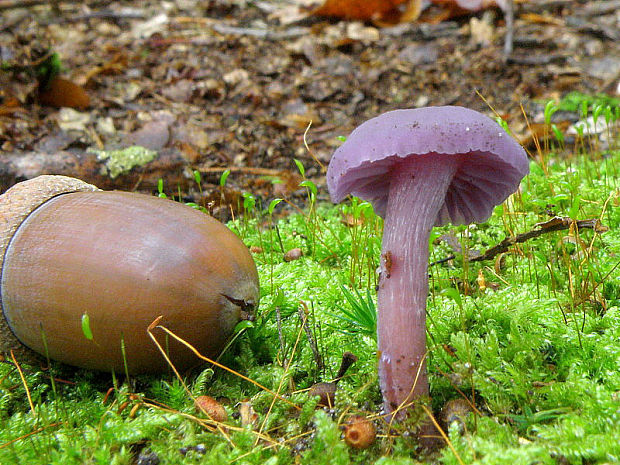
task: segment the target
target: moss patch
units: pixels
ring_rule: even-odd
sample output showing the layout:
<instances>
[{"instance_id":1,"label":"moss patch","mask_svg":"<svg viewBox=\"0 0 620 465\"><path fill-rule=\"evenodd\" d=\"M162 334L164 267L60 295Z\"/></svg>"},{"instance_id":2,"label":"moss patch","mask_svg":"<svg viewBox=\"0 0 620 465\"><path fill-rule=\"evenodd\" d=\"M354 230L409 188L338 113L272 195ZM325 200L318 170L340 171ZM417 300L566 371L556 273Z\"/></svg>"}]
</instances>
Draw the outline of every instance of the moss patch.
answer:
<instances>
[{"instance_id":1,"label":"moss patch","mask_svg":"<svg viewBox=\"0 0 620 465\"><path fill-rule=\"evenodd\" d=\"M122 174L128 173L132 169L137 166L142 166L154 160L157 155L157 152L141 146L129 146L128 148L117 150L103 150L89 149L89 152L96 153L98 160L105 162L101 168L101 173L108 176L113 179Z\"/></svg>"}]
</instances>

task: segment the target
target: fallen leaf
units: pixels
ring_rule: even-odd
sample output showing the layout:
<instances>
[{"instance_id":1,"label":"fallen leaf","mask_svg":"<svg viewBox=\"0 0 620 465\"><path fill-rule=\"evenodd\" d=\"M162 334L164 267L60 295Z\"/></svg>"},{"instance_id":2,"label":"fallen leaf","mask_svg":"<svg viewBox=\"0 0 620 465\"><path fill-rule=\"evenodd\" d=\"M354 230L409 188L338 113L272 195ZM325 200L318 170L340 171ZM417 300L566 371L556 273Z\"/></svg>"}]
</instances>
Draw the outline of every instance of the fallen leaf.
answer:
<instances>
[{"instance_id":1,"label":"fallen leaf","mask_svg":"<svg viewBox=\"0 0 620 465\"><path fill-rule=\"evenodd\" d=\"M90 98L84 89L80 86L68 80L61 78L54 78L44 88L39 90L39 102L44 105L58 108L65 107L83 110L87 108L90 104Z\"/></svg>"},{"instance_id":2,"label":"fallen leaf","mask_svg":"<svg viewBox=\"0 0 620 465\"><path fill-rule=\"evenodd\" d=\"M311 14L318 16L323 16L357 20L373 20L384 19L395 12L397 6L406 2L406 0L326 0L324 4L312 11Z\"/></svg>"},{"instance_id":3,"label":"fallen leaf","mask_svg":"<svg viewBox=\"0 0 620 465\"><path fill-rule=\"evenodd\" d=\"M294 261L300 259L303 255L303 251L299 248L293 248L285 253L284 256L284 260L287 262Z\"/></svg>"},{"instance_id":4,"label":"fallen leaf","mask_svg":"<svg viewBox=\"0 0 620 465\"><path fill-rule=\"evenodd\" d=\"M206 395L202 395L195 398L194 404L196 409L198 413L202 413L206 414L209 418L217 422L223 422L227 421L228 417L227 411L225 409L217 400L212 397Z\"/></svg>"},{"instance_id":5,"label":"fallen leaf","mask_svg":"<svg viewBox=\"0 0 620 465\"><path fill-rule=\"evenodd\" d=\"M79 112L70 108L65 107L60 110L56 116L57 123L60 129L64 131L80 131L84 132L87 131L87 127L92 121L90 113Z\"/></svg>"},{"instance_id":6,"label":"fallen leaf","mask_svg":"<svg viewBox=\"0 0 620 465\"><path fill-rule=\"evenodd\" d=\"M483 292L485 291L487 287L486 282L482 269L480 269L478 273L477 281L479 288L479 290Z\"/></svg>"},{"instance_id":7,"label":"fallen leaf","mask_svg":"<svg viewBox=\"0 0 620 465\"><path fill-rule=\"evenodd\" d=\"M525 21L534 24L549 24L559 26L564 26L565 24L564 20L555 17L551 15L545 14L545 15L533 13L525 13L521 15L520 14L520 18Z\"/></svg>"},{"instance_id":8,"label":"fallen leaf","mask_svg":"<svg viewBox=\"0 0 620 465\"><path fill-rule=\"evenodd\" d=\"M494 29L491 24L483 20L481 20L475 17L471 17L470 22L471 40L476 44L482 46L491 46L493 39Z\"/></svg>"},{"instance_id":9,"label":"fallen leaf","mask_svg":"<svg viewBox=\"0 0 620 465\"><path fill-rule=\"evenodd\" d=\"M11 115L16 112L27 112L21 105L21 104L17 98L13 96L10 96L5 99L3 104L0 107L0 116L7 115ZM0 96L1 98L1 93Z\"/></svg>"}]
</instances>

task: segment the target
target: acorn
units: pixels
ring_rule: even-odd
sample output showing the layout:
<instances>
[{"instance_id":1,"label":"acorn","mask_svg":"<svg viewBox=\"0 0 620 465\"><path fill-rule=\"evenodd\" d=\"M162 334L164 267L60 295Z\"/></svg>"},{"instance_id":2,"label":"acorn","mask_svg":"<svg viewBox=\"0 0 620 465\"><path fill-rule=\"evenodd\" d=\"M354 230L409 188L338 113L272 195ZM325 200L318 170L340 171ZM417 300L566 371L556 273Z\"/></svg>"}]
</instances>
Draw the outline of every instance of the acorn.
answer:
<instances>
[{"instance_id":1,"label":"acorn","mask_svg":"<svg viewBox=\"0 0 620 465\"><path fill-rule=\"evenodd\" d=\"M41 176L15 185L0 197L0 280L1 286L0 353L13 352L20 360L31 362L43 356L71 365L94 370L139 373L153 373L167 371L169 366L147 332L150 324L161 315L160 323L205 355L215 357L222 350L243 312L250 312L258 305L259 289L257 269L249 251L240 239L225 226L206 214L177 202L135 193L101 190L79 180L62 176ZM190 349L162 332L153 330L176 369L185 370L200 362Z\"/></svg>"}]
</instances>

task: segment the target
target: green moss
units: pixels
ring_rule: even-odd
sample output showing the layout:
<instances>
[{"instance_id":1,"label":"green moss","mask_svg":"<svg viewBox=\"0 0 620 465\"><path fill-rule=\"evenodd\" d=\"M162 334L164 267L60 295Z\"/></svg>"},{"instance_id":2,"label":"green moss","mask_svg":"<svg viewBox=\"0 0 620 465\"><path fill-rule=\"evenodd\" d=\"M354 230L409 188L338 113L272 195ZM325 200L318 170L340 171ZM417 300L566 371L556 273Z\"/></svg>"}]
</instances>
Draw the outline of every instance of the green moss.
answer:
<instances>
[{"instance_id":1,"label":"green moss","mask_svg":"<svg viewBox=\"0 0 620 465\"><path fill-rule=\"evenodd\" d=\"M135 166L142 166L150 162L156 158L157 152L141 146L131 146L124 149L116 150L103 150L89 149L90 152L97 154L97 159L104 162L101 168L101 174L106 175L113 179L132 170Z\"/></svg>"},{"instance_id":2,"label":"green moss","mask_svg":"<svg viewBox=\"0 0 620 465\"><path fill-rule=\"evenodd\" d=\"M36 367L22 367L35 410L31 413L22 379L11 364L0 364L0 463L32 464L135 463L139 449L149 447L163 463L275 465L294 463L409 465L416 463L473 464L547 464L616 463L620 461L620 265L620 152L611 150L605 154L577 153L568 158L550 157L547 167L534 161L518 195L512 196L485 224L437 229L435 236L452 235L463 249L484 251L509 235L526 232L555 215L582 219L599 218L609 230L600 235L589 229L568 229L545 233L509 249L502 257L484 262L469 262L444 241L431 243L431 276L428 306L428 366L434 412L438 412L447 400L467 395L483 416L469 415L462 430L454 426L448 432L453 449L445 447L434 456L417 455L415 438L404 435L380 436L371 449L352 451L342 441L339 426L348 414L375 415L382 409L376 369L376 341L342 316L353 306L341 286L351 290L353 299L374 297L381 236L381 221L363 201L339 206L313 204L317 196L308 183L313 209L272 222L255 204L244 218L229 225L249 245L261 246L263 253L255 255L261 282L261 304L255 319L219 361L266 387L271 393L233 374L212 367L183 379L193 395L208 394L221 400L231 416L227 433L208 430L192 419L195 409L185 386L171 374L123 380L53 364L53 377L73 384L52 381ZM334 412L315 412L316 399L309 399L304 389L335 376L345 350L360 357L339 384ZM257 419L251 426L241 426L238 402L250 402ZM285 263L281 247L286 251L297 246L305 252L301 259ZM301 322L300 309L320 356L318 361ZM140 398L152 399L156 406L144 405L130 415ZM117 389L103 402L106 391L114 385ZM209 451L205 455L193 448L198 445ZM358 221L343 221L348 214ZM386 428L377 420L381 434Z\"/></svg>"},{"instance_id":3,"label":"green moss","mask_svg":"<svg viewBox=\"0 0 620 465\"><path fill-rule=\"evenodd\" d=\"M347 465L349 462L347 447L340 439L341 434L337 425L322 411L318 411L314 419L316 427L311 448L302 455L301 464L306 465Z\"/></svg>"}]
</instances>

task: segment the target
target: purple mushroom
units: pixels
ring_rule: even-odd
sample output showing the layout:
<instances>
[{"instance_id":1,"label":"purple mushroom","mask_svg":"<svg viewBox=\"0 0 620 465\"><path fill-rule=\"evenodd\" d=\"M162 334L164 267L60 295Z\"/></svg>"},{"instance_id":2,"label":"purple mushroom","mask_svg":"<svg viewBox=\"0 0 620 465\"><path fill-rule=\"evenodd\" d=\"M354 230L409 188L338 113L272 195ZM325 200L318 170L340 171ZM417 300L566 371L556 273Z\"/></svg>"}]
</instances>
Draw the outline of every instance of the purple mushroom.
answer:
<instances>
[{"instance_id":1,"label":"purple mushroom","mask_svg":"<svg viewBox=\"0 0 620 465\"><path fill-rule=\"evenodd\" d=\"M387 412L401 409L417 397L430 394L425 364L426 346L426 305L428 290L428 247L431 228L449 222L456 225L483 222L489 218L493 209L517 189L521 180L529 171L527 155L521 146L491 119L473 110L454 106L389 111L358 126L332 156L327 173L328 188L333 202L341 202L349 193L371 202L376 212L384 218L384 227L378 295L378 351L380 384Z\"/></svg>"}]
</instances>

